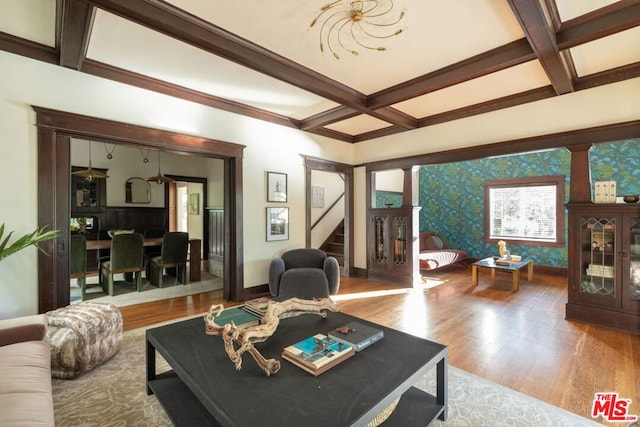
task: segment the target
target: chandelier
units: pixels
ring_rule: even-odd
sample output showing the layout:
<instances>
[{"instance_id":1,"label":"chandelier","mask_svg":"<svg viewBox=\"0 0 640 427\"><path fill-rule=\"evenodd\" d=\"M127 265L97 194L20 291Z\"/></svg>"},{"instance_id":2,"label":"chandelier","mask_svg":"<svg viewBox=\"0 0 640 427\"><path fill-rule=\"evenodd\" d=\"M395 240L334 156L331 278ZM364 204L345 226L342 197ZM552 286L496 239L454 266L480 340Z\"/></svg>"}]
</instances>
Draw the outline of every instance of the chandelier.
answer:
<instances>
[{"instance_id":1,"label":"chandelier","mask_svg":"<svg viewBox=\"0 0 640 427\"><path fill-rule=\"evenodd\" d=\"M157 175L146 178L146 181L150 182L154 182L158 184L167 183L171 183L175 182L175 180L171 178L164 176L161 171L160 151L158 149L158 171Z\"/></svg>"},{"instance_id":2,"label":"chandelier","mask_svg":"<svg viewBox=\"0 0 640 427\"><path fill-rule=\"evenodd\" d=\"M405 12L401 11L397 18L391 17L394 6L393 0L356 0L350 1L336 0L321 7L320 11L312 22L310 28L315 26L318 21L322 21L319 35L320 43L320 49L323 53L326 46L336 59L341 59L336 49L338 44L343 50L354 55L359 55L358 46L365 49L381 51L387 50L382 46L373 46L369 44L368 39L386 39L401 34L404 29L392 29L404 18ZM346 37L350 39L353 43L345 44Z\"/></svg>"},{"instance_id":3,"label":"chandelier","mask_svg":"<svg viewBox=\"0 0 640 427\"><path fill-rule=\"evenodd\" d=\"M79 171L74 172L70 175L84 178L86 181L90 182L96 179L105 179L110 177L106 174L92 168L91 153L91 142L89 142L89 165L87 169Z\"/></svg>"}]
</instances>

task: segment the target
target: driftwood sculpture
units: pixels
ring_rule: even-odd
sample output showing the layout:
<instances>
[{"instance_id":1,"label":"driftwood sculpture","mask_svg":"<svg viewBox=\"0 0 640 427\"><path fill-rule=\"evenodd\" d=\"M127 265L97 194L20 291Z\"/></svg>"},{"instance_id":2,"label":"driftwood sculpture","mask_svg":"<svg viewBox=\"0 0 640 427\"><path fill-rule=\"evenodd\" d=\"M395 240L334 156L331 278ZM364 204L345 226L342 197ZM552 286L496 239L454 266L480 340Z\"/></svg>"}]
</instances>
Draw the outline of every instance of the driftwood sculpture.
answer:
<instances>
[{"instance_id":1,"label":"driftwood sculpture","mask_svg":"<svg viewBox=\"0 0 640 427\"><path fill-rule=\"evenodd\" d=\"M269 376L278 372L280 368L280 362L275 359L265 359L259 351L254 347L254 343L266 341L277 329L280 319L297 316L303 314L314 314L324 317L328 316L325 310L340 311L330 298L311 300L293 298L280 302L270 302L260 324L255 326L244 328L238 328L233 322L222 325L216 324L211 313L215 312L217 316L224 309L224 305L212 305L209 311L204 317L206 335L218 335L222 337L227 355L235 365L236 370L240 370L242 366L242 356L246 351L252 356L260 368Z\"/></svg>"}]
</instances>

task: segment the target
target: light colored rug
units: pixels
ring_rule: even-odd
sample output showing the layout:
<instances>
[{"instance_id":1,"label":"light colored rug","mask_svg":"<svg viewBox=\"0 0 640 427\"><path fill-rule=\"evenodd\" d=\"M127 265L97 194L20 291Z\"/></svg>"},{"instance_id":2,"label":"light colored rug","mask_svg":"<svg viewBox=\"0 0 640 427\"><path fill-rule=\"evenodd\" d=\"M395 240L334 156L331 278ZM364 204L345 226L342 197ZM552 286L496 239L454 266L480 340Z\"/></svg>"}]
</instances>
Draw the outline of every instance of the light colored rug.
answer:
<instances>
[{"instance_id":1,"label":"light colored rug","mask_svg":"<svg viewBox=\"0 0 640 427\"><path fill-rule=\"evenodd\" d=\"M120 280L114 282L114 296L110 296L104 293L102 289L98 284L98 277L92 277L87 279L87 291L86 300L109 303L113 304L119 307L159 300L208 292L223 289L223 279L206 272L202 272L202 280L198 282L188 283L184 285L174 282L173 278L167 276L163 288L158 288L143 278L143 287L141 292L137 292L133 284ZM74 279L70 285L71 299L71 304L80 302L80 290Z\"/></svg>"},{"instance_id":2,"label":"light colored rug","mask_svg":"<svg viewBox=\"0 0 640 427\"><path fill-rule=\"evenodd\" d=\"M56 426L114 426L170 426L171 422L154 396L147 396L145 385L145 339L144 328L124 333L123 349L107 363L74 380L63 380L53 379L53 391ZM598 424L538 400L449 366L449 418L445 423L437 420L432 425L486 427L525 427L594 426ZM435 369L416 383L417 387L435 394ZM157 365L159 372L168 369L167 363L158 356Z\"/></svg>"}]
</instances>

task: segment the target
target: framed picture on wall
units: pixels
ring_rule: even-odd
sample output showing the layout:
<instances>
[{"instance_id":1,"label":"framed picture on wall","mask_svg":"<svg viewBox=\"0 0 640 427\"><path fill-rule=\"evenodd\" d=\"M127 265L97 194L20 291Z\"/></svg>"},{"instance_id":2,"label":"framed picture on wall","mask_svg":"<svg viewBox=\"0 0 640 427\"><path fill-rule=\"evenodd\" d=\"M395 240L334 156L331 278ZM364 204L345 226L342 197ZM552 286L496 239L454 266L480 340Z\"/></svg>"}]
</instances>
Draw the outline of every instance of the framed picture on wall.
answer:
<instances>
[{"instance_id":1,"label":"framed picture on wall","mask_svg":"<svg viewBox=\"0 0 640 427\"><path fill-rule=\"evenodd\" d=\"M267 172L267 202L287 202L287 174L274 172Z\"/></svg>"},{"instance_id":2,"label":"framed picture on wall","mask_svg":"<svg viewBox=\"0 0 640 427\"><path fill-rule=\"evenodd\" d=\"M188 213L191 215L199 215L199 194L197 193L191 193L193 194L189 194L188 205Z\"/></svg>"},{"instance_id":3,"label":"framed picture on wall","mask_svg":"<svg viewBox=\"0 0 640 427\"><path fill-rule=\"evenodd\" d=\"M323 208L324 206L324 187L320 186L312 186L312 207L315 208Z\"/></svg>"},{"instance_id":4,"label":"framed picture on wall","mask_svg":"<svg viewBox=\"0 0 640 427\"><path fill-rule=\"evenodd\" d=\"M289 236L289 208L275 207L266 207L266 227L267 231L266 236L266 241L271 241L288 240Z\"/></svg>"}]
</instances>

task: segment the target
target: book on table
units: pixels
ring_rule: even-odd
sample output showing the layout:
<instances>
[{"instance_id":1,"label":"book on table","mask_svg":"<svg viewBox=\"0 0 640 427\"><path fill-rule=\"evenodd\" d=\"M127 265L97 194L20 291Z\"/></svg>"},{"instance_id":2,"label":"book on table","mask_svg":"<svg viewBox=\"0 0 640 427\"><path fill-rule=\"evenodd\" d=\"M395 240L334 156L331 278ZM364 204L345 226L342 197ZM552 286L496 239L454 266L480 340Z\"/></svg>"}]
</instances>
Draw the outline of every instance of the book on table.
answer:
<instances>
[{"instance_id":1,"label":"book on table","mask_svg":"<svg viewBox=\"0 0 640 427\"><path fill-rule=\"evenodd\" d=\"M248 312L241 307L232 307L223 310L219 315L212 313L213 319L217 325L222 326L232 322L239 328L244 328L257 325L260 323L260 318L251 313Z\"/></svg>"},{"instance_id":2,"label":"book on table","mask_svg":"<svg viewBox=\"0 0 640 427\"><path fill-rule=\"evenodd\" d=\"M245 310L261 318L263 317L267 310L269 303L274 302L281 302L292 297L288 295L284 296L268 297L259 297L251 300L245 301L244 306L243 306Z\"/></svg>"},{"instance_id":3,"label":"book on table","mask_svg":"<svg viewBox=\"0 0 640 427\"><path fill-rule=\"evenodd\" d=\"M328 336L334 339L348 344L352 346L356 352L358 352L381 340L384 336L384 332L380 329L369 326L359 322L354 321L332 330L328 332Z\"/></svg>"},{"instance_id":4,"label":"book on table","mask_svg":"<svg viewBox=\"0 0 640 427\"><path fill-rule=\"evenodd\" d=\"M289 346L283 350L282 357L287 360L306 371L316 376L334 367L355 354L354 348L350 345L344 342L338 341L323 334L317 334Z\"/></svg>"}]
</instances>

